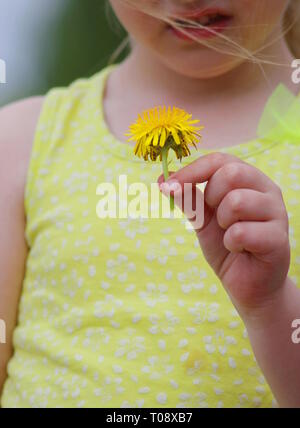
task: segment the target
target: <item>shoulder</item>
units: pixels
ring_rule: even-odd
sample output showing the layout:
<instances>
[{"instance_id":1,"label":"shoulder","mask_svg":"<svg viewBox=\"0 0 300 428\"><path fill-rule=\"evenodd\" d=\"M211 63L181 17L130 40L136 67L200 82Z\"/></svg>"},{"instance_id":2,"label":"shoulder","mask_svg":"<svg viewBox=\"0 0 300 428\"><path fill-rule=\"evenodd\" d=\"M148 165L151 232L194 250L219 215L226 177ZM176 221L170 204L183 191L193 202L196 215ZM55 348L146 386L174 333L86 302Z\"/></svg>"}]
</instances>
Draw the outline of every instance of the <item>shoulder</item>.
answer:
<instances>
[{"instance_id":1,"label":"shoulder","mask_svg":"<svg viewBox=\"0 0 300 428\"><path fill-rule=\"evenodd\" d=\"M0 185L1 193L9 192L20 197L23 195L29 161L36 128L44 100L44 96L39 96L26 99L12 103L0 109Z\"/></svg>"},{"instance_id":2,"label":"shoulder","mask_svg":"<svg viewBox=\"0 0 300 428\"><path fill-rule=\"evenodd\" d=\"M23 151L25 145L30 142L27 140L32 140L44 100L44 96L39 96L26 99L12 103L0 109L0 150L7 150L11 151L17 149Z\"/></svg>"},{"instance_id":3,"label":"shoulder","mask_svg":"<svg viewBox=\"0 0 300 428\"><path fill-rule=\"evenodd\" d=\"M33 137L38 118L41 111L44 98L43 96L38 96L14 102L0 109L0 146L2 150L4 147L13 149L16 144L23 146L27 139Z\"/></svg>"}]
</instances>

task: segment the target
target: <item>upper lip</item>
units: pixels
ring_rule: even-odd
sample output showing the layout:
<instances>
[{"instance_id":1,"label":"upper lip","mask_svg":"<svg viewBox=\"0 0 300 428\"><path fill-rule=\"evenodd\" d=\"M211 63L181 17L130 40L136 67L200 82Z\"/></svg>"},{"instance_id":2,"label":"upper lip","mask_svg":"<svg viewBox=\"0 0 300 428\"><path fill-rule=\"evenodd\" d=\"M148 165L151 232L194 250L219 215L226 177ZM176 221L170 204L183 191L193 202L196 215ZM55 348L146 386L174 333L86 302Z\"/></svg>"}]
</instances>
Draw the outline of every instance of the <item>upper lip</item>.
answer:
<instances>
[{"instance_id":1,"label":"upper lip","mask_svg":"<svg viewBox=\"0 0 300 428\"><path fill-rule=\"evenodd\" d=\"M181 12L173 15L178 19L182 18L185 19L195 19L203 17L209 15L214 15L218 14L224 16L230 16L230 14L222 9L218 8L200 8L202 9L194 10L195 11Z\"/></svg>"}]
</instances>

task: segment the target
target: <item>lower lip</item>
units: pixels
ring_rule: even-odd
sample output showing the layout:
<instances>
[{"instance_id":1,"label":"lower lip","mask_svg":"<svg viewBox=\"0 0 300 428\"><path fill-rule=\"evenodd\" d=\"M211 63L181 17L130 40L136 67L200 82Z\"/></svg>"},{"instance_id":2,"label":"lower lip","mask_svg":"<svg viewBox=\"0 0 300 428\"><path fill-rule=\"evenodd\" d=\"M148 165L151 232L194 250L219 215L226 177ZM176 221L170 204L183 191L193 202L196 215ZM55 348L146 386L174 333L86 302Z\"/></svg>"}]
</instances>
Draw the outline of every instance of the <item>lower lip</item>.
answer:
<instances>
[{"instance_id":1,"label":"lower lip","mask_svg":"<svg viewBox=\"0 0 300 428\"><path fill-rule=\"evenodd\" d=\"M167 28L171 31L171 33L180 39L192 42L196 39L207 39L216 37L217 33L221 33L225 31L232 19L233 18L228 18L220 21L214 26L210 26L206 29L186 28L183 27L184 33L178 29L171 26Z\"/></svg>"}]
</instances>

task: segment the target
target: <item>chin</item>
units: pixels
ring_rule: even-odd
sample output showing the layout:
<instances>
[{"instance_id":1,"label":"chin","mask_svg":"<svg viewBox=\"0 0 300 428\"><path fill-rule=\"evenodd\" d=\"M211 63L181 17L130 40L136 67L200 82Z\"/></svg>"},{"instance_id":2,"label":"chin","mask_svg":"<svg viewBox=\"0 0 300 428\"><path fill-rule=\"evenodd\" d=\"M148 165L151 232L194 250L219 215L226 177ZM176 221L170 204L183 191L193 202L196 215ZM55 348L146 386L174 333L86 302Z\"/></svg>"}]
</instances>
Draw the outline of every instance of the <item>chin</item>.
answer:
<instances>
[{"instance_id":1,"label":"chin","mask_svg":"<svg viewBox=\"0 0 300 428\"><path fill-rule=\"evenodd\" d=\"M230 57L226 56L226 58L219 58L214 61L211 61L207 58L201 62L197 61L198 62L193 61L189 62L183 60L179 62L178 61L168 61L164 60L165 65L171 70L181 75L189 78L204 79L210 79L214 78L219 77L233 70L239 66L243 61L242 59L238 58Z\"/></svg>"}]
</instances>

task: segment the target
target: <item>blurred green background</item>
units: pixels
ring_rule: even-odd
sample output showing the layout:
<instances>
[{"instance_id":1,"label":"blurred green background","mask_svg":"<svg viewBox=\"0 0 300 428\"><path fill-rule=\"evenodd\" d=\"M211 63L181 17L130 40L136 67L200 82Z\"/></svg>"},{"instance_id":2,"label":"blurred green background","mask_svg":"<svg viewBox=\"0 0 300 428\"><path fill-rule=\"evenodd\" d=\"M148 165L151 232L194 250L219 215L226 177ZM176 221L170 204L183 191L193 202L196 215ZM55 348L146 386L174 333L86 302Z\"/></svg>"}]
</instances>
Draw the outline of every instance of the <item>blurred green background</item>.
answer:
<instances>
[{"instance_id":1,"label":"blurred green background","mask_svg":"<svg viewBox=\"0 0 300 428\"><path fill-rule=\"evenodd\" d=\"M113 54L126 38L126 33L117 20L109 6L107 0L0 0L0 8L2 16L2 23L0 18L0 57L7 62L7 84L0 84L0 105L32 95L43 94L51 87L67 85L76 78L90 76L107 65ZM116 61L120 61L129 53L126 47ZM7 26L5 33L3 26Z\"/></svg>"},{"instance_id":2,"label":"blurred green background","mask_svg":"<svg viewBox=\"0 0 300 428\"><path fill-rule=\"evenodd\" d=\"M51 31L53 35L46 59L46 68L47 82L49 86L60 84L64 85L79 76L88 76L96 72L107 64L112 54L117 48L125 37L125 33L110 9L106 0L63 0L64 4L61 15L53 27L47 31L44 35L45 45L49 35L48 31ZM43 60L44 54L41 54L41 61Z\"/></svg>"}]
</instances>

